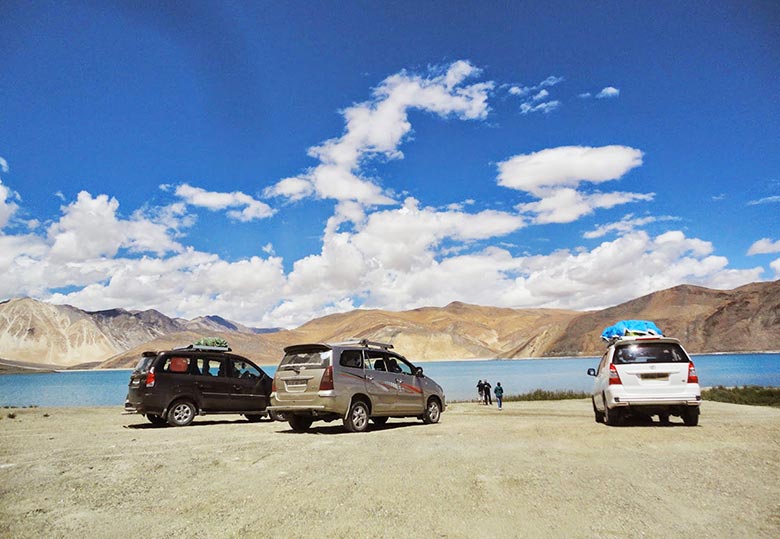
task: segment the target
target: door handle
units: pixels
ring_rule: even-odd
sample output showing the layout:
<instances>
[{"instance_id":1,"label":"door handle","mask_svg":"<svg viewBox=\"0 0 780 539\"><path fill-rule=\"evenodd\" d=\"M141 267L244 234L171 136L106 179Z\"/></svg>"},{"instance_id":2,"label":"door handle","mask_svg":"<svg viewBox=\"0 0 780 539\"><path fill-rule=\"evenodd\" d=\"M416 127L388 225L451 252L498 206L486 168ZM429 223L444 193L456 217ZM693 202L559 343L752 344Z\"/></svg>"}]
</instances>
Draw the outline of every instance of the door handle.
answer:
<instances>
[{"instance_id":1,"label":"door handle","mask_svg":"<svg viewBox=\"0 0 780 539\"><path fill-rule=\"evenodd\" d=\"M373 381L374 379L374 377L370 375L367 375L366 378L367 381Z\"/></svg>"},{"instance_id":2,"label":"door handle","mask_svg":"<svg viewBox=\"0 0 780 539\"><path fill-rule=\"evenodd\" d=\"M396 377L395 382L399 384L403 383L403 380L398 378L397 379Z\"/></svg>"},{"instance_id":3,"label":"door handle","mask_svg":"<svg viewBox=\"0 0 780 539\"><path fill-rule=\"evenodd\" d=\"M234 390L238 392L239 391L241 390L241 386L240 386L236 384L234 384L233 387Z\"/></svg>"}]
</instances>

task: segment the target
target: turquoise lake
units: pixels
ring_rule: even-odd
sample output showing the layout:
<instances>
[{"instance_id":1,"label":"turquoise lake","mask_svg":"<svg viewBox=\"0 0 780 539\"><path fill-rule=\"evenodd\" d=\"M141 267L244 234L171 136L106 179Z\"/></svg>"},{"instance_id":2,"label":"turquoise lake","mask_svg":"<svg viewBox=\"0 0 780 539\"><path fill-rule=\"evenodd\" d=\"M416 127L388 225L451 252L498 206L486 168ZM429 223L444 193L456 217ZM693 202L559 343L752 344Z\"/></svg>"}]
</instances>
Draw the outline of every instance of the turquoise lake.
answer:
<instances>
[{"instance_id":1,"label":"turquoise lake","mask_svg":"<svg viewBox=\"0 0 780 539\"><path fill-rule=\"evenodd\" d=\"M493 385L501 381L507 395L529 392L535 389L590 391L594 379L586 375L587 368L597 366L599 357L581 358L514 360L487 360L419 362L426 374L442 385L449 400L466 400L476 398L476 381L487 379ZM77 371L37 374L0 375L0 406L123 406L131 370L112 370L108 371ZM759 354L698 355L693 357L702 387L756 385L780 387L780 353ZM273 375L275 367L263 367L269 375Z\"/></svg>"}]
</instances>

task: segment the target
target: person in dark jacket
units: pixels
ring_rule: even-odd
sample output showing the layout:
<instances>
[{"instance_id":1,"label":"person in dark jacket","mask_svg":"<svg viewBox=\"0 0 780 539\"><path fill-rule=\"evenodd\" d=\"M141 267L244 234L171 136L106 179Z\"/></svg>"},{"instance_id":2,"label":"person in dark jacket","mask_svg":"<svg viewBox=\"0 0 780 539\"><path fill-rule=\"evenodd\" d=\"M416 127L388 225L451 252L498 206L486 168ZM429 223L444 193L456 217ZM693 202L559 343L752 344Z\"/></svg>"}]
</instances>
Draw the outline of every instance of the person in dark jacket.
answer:
<instances>
[{"instance_id":1,"label":"person in dark jacket","mask_svg":"<svg viewBox=\"0 0 780 539\"><path fill-rule=\"evenodd\" d=\"M479 397L479 402L480 402L484 401L484 384L481 379L480 381L479 379L477 386Z\"/></svg>"},{"instance_id":2,"label":"person in dark jacket","mask_svg":"<svg viewBox=\"0 0 780 539\"><path fill-rule=\"evenodd\" d=\"M486 379L483 383L484 399L484 403L487 405L492 405L491 388L492 386Z\"/></svg>"},{"instance_id":3,"label":"person in dark jacket","mask_svg":"<svg viewBox=\"0 0 780 539\"><path fill-rule=\"evenodd\" d=\"M498 383L494 389L494 393L495 395L498 408L500 411L502 408L502 403L504 390L503 389L500 382L496 382Z\"/></svg>"}]
</instances>

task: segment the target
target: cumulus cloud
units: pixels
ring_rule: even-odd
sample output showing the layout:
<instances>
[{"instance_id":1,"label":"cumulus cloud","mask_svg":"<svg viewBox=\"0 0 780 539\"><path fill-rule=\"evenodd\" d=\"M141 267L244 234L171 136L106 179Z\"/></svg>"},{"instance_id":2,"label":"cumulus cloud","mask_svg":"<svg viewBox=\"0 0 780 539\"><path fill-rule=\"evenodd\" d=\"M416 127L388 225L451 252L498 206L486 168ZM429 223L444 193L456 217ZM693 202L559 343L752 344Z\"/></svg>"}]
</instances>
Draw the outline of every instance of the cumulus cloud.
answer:
<instances>
[{"instance_id":1,"label":"cumulus cloud","mask_svg":"<svg viewBox=\"0 0 780 539\"><path fill-rule=\"evenodd\" d=\"M13 199L18 199L18 195L7 187L0 180L0 231L4 228L18 209L18 205ZM3 167L7 169L7 164Z\"/></svg>"},{"instance_id":2,"label":"cumulus cloud","mask_svg":"<svg viewBox=\"0 0 780 539\"><path fill-rule=\"evenodd\" d=\"M594 96L598 99L611 98L619 97L620 90L611 86L609 86L604 88Z\"/></svg>"},{"instance_id":3,"label":"cumulus cloud","mask_svg":"<svg viewBox=\"0 0 780 539\"><path fill-rule=\"evenodd\" d=\"M529 154L521 154L499 163L499 185L529 192L536 195L544 194L547 189L561 187L576 187L583 181L597 183L618 179L631 170L641 165L643 154L640 150L624 146L613 146L599 147L567 146L548 149Z\"/></svg>"},{"instance_id":4,"label":"cumulus cloud","mask_svg":"<svg viewBox=\"0 0 780 539\"><path fill-rule=\"evenodd\" d=\"M774 272L774 278L776 279L780 278L780 259L776 259L770 263L770 267Z\"/></svg>"},{"instance_id":5,"label":"cumulus cloud","mask_svg":"<svg viewBox=\"0 0 780 539\"><path fill-rule=\"evenodd\" d=\"M228 217L234 220L245 222L271 217L276 212L270 206L242 192L211 192L185 183L177 186L174 193L191 206L202 207L212 211L216 211L231 208L227 213Z\"/></svg>"},{"instance_id":6,"label":"cumulus cloud","mask_svg":"<svg viewBox=\"0 0 780 539\"><path fill-rule=\"evenodd\" d=\"M0 169L3 173L7 173L10 170L6 159L2 157L0 157Z\"/></svg>"},{"instance_id":7,"label":"cumulus cloud","mask_svg":"<svg viewBox=\"0 0 780 539\"><path fill-rule=\"evenodd\" d=\"M583 238L588 239L594 239L603 237L609 234L614 233L621 235L633 231L646 225L662 221L678 221L679 218L671 216L657 216L636 217L632 214L628 214L619 221L598 226L594 229L583 234Z\"/></svg>"},{"instance_id":8,"label":"cumulus cloud","mask_svg":"<svg viewBox=\"0 0 780 539\"><path fill-rule=\"evenodd\" d=\"M748 255L780 253L780 240L773 241L769 238L763 238L758 240L751 245L747 252Z\"/></svg>"},{"instance_id":9,"label":"cumulus cloud","mask_svg":"<svg viewBox=\"0 0 780 539\"><path fill-rule=\"evenodd\" d=\"M346 124L344 133L341 137L328 140L308 150L309 155L319 160L319 164L300 175L282 180L264 191L266 197L282 196L296 201L311 195L339 201L351 200L368 205L383 205L396 203L375 182L361 175L361 164L372 158L399 159L403 157L399 147L412 128L407 114L412 109L427 111L443 117L454 117L464 120L477 120L486 118L488 112L487 97L494 84L490 82L464 83L468 79L478 76L481 71L467 61L456 61L443 69L433 68L424 76L403 71L385 79L373 91L371 100L353 105L342 112Z\"/></svg>"}]
</instances>

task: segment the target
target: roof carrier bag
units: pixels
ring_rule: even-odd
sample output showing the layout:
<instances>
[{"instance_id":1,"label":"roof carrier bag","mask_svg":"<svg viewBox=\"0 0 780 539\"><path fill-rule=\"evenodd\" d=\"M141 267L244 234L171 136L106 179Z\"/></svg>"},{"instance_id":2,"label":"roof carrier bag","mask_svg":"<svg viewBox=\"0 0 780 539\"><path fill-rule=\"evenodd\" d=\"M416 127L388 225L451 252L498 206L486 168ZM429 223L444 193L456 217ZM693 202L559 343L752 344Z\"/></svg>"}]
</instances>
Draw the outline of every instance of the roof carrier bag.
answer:
<instances>
[{"instance_id":1,"label":"roof carrier bag","mask_svg":"<svg viewBox=\"0 0 780 539\"><path fill-rule=\"evenodd\" d=\"M657 336L663 336L662 330L658 328L654 322L643 320L622 320L615 324L604 329L601 336L603 340L608 341L616 337L631 336L646 336L650 335Z\"/></svg>"}]
</instances>

